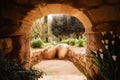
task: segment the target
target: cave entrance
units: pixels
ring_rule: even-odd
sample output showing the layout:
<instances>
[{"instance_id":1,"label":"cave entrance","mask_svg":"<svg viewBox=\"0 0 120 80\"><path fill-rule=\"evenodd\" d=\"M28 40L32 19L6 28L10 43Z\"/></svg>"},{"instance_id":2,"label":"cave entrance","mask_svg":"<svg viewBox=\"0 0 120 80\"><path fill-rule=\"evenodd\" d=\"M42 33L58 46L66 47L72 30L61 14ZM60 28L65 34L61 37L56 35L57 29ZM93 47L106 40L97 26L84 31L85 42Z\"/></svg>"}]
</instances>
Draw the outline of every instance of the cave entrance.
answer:
<instances>
[{"instance_id":1,"label":"cave entrance","mask_svg":"<svg viewBox=\"0 0 120 80\"><path fill-rule=\"evenodd\" d=\"M24 32L26 32L27 33L28 31L28 35L27 36L29 35L30 29L30 28L32 29L33 27L31 26L35 24L33 23L37 20L38 21L40 20L38 19L46 16L50 14L67 14L71 16L73 16L80 20L83 25L85 28L85 34L91 32L92 30L92 25L91 20L87 17L91 17L87 15L86 17L86 13L85 15L84 11L80 11L80 10L72 6L64 4L47 4L43 6L39 5L35 5L35 8L30 10L31 11L28 11L26 15L23 19L23 23L24 22L22 25L23 29L28 29L29 27L29 30ZM77 50L79 49L75 50L77 49L73 47L75 49L71 49L70 54L68 57L69 58L66 58L67 56L65 57L66 59L67 60L68 60L74 63L75 65L79 70L80 72L82 67L83 70L84 65L81 66L79 63L85 63L85 65L87 65L86 60L84 54L85 53L83 53L80 55L78 55L79 52L83 52L81 51ZM42 61L46 60L42 57L42 53L48 52L52 51L56 52L54 50L54 46L50 46L50 47L45 48L47 50L43 50L45 49L41 47L40 48L39 50L37 47L37 50L30 51L30 59L29 57L30 61L31 65L32 65L41 61ZM41 44L41 39L44 42L51 41L50 44L52 43L52 45L56 45L57 44L53 42L55 42L54 40L50 40L50 38L43 36L39 35L41 36L40 41L37 42ZM62 61L64 57L63 54L62 56L62 60L61 57L61 54L59 57L57 54L57 58L60 58ZM44 55L45 57L47 56L47 58L51 58L53 54L49 55L51 56ZM86 76L91 75L87 73L90 73L85 71L84 71ZM66 52L62 50L63 51L59 50L60 54L61 53L65 52L64 53ZM57 41L62 41L61 39L57 38ZM66 51L68 48L68 46L65 45L64 47L67 47ZM61 48L64 49L66 48L62 48L63 46L63 44ZM89 41L88 38L87 39L86 37L87 41ZM71 54L73 53L78 53L76 54ZM45 32L43 29L42 31L44 31L43 33ZM87 69L85 68L85 70L89 70ZM28 51L30 48L29 46L29 48ZM77 60L77 65L76 63ZM47 45L49 45L48 43ZM58 49L60 49L59 47ZM84 51L86 51L85 49ZM54 52L50 52L52 53ZM36 43L35 44L36 46ZM55 56L56 58L56 55Z\"/></svg>"},{"instance_id":2,"label":"cave entrance","mask_svg":"<svg viewBox=\"0 0 120 80\"><path fill-rule=\"evenodd\" d=\"M69 75L65 78L72 76L74 80L74 78L83 79L81 80L85 79L85 77L75 66L71 61L73 60L71 60L68 59L69 53L71 51L75 53L76 54L86 54L86 39L87 41L85 34L85 28L81 21L77 18L73 16L71 16L67 14L50 14L48 15L36 20L34 23L32 27L31 38L30 36L31 44L31 49L32 55L35 55L37 53L38 55L33 57L33 58L37 58L32 60L32 63L35 63L34 67L37 68L39 67L39 69L41 68L44 71L49 75L49 74L51 75L52 73L52 76L61 75L61 77L63 77L62 75ZM64 51L65 50L61 48L61 46L62 44L64 49L65 47L66 54ZM68 70L62 70L62 68L66 68ZM62 55L62 59L61 56L59 54L61 53ZM37 60L39 63L36 64ZM74 57L74 55L72 57L76 58L78 57ZM48 76L45 78L49 77L50 79L50 76ZM48 67L49 65L49 68L45 68ZM38 61L39 59L40 61L40 62ZM60 49L57 48L59 48L60 46ZM64 52L59 52L62 51ZM74 60L72 61L74 62ZM40 67L38 66L42 66ZM64 45L65 44L67 45ZM69 72L66 72L67 71ZM62 74L59 74L60 73ZM53 77L52 78L53 80Z\"/></svg>"}]
</instances>

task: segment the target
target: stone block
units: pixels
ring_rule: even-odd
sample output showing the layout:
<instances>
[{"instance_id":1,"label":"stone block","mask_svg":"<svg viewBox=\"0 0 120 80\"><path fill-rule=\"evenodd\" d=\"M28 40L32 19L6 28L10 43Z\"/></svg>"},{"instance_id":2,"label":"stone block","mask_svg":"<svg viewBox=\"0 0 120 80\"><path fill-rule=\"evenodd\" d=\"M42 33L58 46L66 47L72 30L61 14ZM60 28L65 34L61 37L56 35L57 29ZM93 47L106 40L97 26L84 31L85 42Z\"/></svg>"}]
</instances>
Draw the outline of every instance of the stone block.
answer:
<instances>
[{"instance_id":1,"label":"stone block","mask_svg":"<svg viewBox=\"0 0 120 80\"><path fill-rule=\"evenodd\" d=\"M52 46L48 46L50 47L46 47L42 54L43 58L47 59L51 59L55 58L56 52L56 47Z\"/></svg>"}]
</instances>

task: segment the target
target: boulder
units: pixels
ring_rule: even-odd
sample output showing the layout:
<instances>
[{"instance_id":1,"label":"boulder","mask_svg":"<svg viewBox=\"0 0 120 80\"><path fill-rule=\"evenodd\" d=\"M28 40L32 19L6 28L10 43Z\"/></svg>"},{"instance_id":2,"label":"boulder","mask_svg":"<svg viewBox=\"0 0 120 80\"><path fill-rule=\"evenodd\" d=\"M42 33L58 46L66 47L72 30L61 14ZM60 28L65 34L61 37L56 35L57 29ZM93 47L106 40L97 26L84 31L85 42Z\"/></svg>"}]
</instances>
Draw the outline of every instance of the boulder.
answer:
<instances>
[{"instance_id":1,"label":"boulder","mask_svg":"<svg viewBox=\"0 0 120 80\"><path fill-rule=\"evenodd\" d=\"M61 45L57 45L57 55L59 59L61 59L65 58L68 53L69 49L69 45L65 44L59 44Z\"/></svg>"},{"instance_id":2,"label":"boulder","mask_svg":"<svg viewBox=\"0 0 120 80\"><path fill-rule=\"evenodd\" d=\"M55 58L56 52L56 47L54 46L48 46L50 47L46 47L42 54L43 58L47 59L51 59Z\"/></svg>"}]
</instances>

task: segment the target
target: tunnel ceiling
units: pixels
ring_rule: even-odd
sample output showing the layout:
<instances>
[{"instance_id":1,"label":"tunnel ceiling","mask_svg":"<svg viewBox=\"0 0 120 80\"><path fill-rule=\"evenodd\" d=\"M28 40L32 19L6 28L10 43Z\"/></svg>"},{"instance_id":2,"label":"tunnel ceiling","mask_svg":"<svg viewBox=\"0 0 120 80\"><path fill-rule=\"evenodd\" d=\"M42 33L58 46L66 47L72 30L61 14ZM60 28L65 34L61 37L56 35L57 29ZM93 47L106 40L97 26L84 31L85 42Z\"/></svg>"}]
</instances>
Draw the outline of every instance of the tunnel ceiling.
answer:
<instances>
[{"instance_id":1,"label":"tunnel ceiling","mask_svg":"<svg viewBox=\"0 0 120 80\"><path fill-rule=\"evenodd\" d=\"M33 23L34 20L50 13L52 13L52 10L53 8L56 13L63 12L68 13L74 15L72 16L80 17L80 14L82 14L78 11L81 11L88 17L90 21L86 22L87 21L83 20L84 24L85 22L86 24L91 22L93 26L94 27L95 27L100 24L106 23L108 24L112 22L115 23L115 24L120 22L120 13L119 15L120 9L120 0L1 0L0 7L0 26L1 24L0 32L1 32L0 36L4 36L9 35L9 36L16 35L29 35L30 31L30 28ZM55 10L57 6L58 7L60 7L56 4L61 4L65 5L61 7L64 7L61 9L64 9L57 12L57 10ZM49 6L53 6L50 4L54 4L54 6L55 8ZM67 5L71 6L68 9ZM70 9L74 9L73 11ZM10 28L11 30L7 29ZM48 8L48 9L46 8L47 6ZM75 14L72 13L75 12ZM70 8L71 7L73 8ZM48 11L49 10L51 11ZM77 11L79 12L76 12Z\"/></svg>"}]
</instances>

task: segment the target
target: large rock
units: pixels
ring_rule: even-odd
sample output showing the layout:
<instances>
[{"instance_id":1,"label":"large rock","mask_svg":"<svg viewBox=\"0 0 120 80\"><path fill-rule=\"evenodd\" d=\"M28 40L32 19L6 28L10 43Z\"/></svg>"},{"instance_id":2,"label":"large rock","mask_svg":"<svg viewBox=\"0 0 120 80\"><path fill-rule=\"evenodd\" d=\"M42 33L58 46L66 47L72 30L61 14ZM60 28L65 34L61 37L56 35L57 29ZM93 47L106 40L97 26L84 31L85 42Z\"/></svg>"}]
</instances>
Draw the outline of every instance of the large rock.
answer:
<instances>
[{"instance_id":1,"label":"large rock","mask_svg":"<svg viewBox=\"0 0 120 80\"><path fill-rule=\"evenodd\" d=\"M56 52L56 47L54 46L48 46L50 47L46 47L42 54L43 58L47 59L51 59L55 58Z\"/></svg>"},{"instance_id":2,"label":"large rock","mask_svg":"<svg viewBox=\"0 0 120 80\"><path fill-rule=\"evenodd\" d=\"M65 58L68 53L69 49L69 45L65 44L61 44L57 46L57 55L59 59L61 59Z\"/></svg>"}]
</instances>

